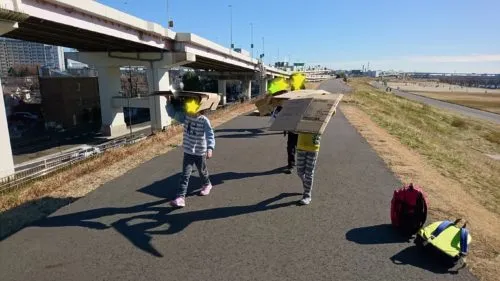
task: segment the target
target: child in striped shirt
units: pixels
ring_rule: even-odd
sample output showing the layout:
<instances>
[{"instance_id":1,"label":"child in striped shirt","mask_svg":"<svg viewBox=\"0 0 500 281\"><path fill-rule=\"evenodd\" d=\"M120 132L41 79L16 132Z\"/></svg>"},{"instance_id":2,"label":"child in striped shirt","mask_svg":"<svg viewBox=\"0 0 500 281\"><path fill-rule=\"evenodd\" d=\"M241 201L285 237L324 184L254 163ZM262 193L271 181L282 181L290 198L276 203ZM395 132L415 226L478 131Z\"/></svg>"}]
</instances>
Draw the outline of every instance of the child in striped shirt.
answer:
<instances>
[{"instance_id":1,"label":"child in striped shirt","mask_svg":"<svg viewBox=\"0 0 500 281\"><path fill-rule=\"evenodd\" d=\"M174 207L185 207L185 199L191 174L195 166L197 169L203 184L200 195L204 196L209 195L212 188L212 185L209 178L209 174L207 169L206 160L211 158L215 145L214 131L208 118L202 112L192 113L187 113L183 121L184 126L183 143L184 152L183 161L183 169L177 194L175 199L169 203Z\"/></svg>"}]
</instances>

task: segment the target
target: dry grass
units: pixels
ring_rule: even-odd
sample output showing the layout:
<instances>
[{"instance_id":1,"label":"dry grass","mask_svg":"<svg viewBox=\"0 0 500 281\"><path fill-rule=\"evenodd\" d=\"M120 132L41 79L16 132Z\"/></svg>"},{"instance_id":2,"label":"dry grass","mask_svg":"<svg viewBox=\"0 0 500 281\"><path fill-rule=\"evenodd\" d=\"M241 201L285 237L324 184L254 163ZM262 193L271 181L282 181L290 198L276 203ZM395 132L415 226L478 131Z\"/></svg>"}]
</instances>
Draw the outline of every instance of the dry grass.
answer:
<instances>
[{"instance_id":1,"label":"dry grass","mask_svg":"<svg viewBox=\"0 0 500 281\"><path fill-rule=\"evenodd\" d=\"M462 217L468 221L474 240L469 261L469 266L473 272L485 280L496 280L500 273L500 235L500 162L488 158L484 153L496 154L500 153L500 145L496 140L500 132L500 126L465 118L448 113L377 90L368 85L365 80L354 80L351 84L354 88L353 94L345 97L342 110L350 121L368 141L403 182L415 182L423 185L429 196L431 213L436 219Z\"/></svg>"},{"instance_id":2,"label":"dry grass","mask_svg":"<svg viewBox=\"0 0 500 281\"><path fill-rule=\"evenodd\" d=\"M26 225L53 212L59 208L83 196L107 182L120 176L139 165L171 150L181 144L182 138L182 126L173 126L169 130L157 134L133 145L108 151L103 155L74 166L70 169L55 174L45 179L32 183L24 188L0 195L0 238L4 237ZM237 116L255 109L254 104L244 103L217 111L209 116L214 126L218 126Z\"/></svg>"},{"instance_id":3,"label":"dry grass","mask_svg":"<svg viewBox=\"0 0 500 281\"><path fill-rule=\"evenodd\" d=\"M435 81L427 81L418 79L420 80L405 81L405 82L400 81L396 81L388 82L388 86L395 89L399 88L401 90L413 92L415 91L420 92L448 93L453 92L460 93L481 93L496 94L500 94L500 89L490 89L470 87L463 87L458 85L454 85L445 83L438 83Z\"/></svg>"},{"instance_id":4,"label":"dry grass","mask_svg":"<svg viewBox=\"0 0 500 281\"><path fill-rule=\"evenodd\" d=\"M455 92L445 93L423 92L413 92L416 94L452 103L463 105L469 107L500 114L500 94L471 93Z\"/></svg>"}]
</instances>

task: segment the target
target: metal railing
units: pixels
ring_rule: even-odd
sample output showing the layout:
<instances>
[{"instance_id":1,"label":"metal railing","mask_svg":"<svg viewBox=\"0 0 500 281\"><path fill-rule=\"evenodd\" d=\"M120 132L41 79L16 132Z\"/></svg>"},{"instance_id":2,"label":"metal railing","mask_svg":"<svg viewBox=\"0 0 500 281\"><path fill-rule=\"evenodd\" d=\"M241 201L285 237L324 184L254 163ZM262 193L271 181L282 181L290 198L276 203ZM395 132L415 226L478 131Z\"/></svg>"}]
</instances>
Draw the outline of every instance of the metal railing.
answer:
<instances>
[{"instance_id":1,"label":"metal railing","mask_svg":"<svg viewBox=\"0 0 500 281\"><path fill-rule=\"evenodd\" d=\"M140 135L121 137L98 145L89 145L71 150L48 157L41 160L27 163L16 167L16 172L12 175L0 179L0 193L22 186L36 179L39 179L61 169L66 168L77 163L95 156L99 155L108 150L136 143L147 138L147 136L143 134L138 134Z\"/></svg>"},{"instance_id":2,"label":"metal railing","mask_svg":"<svg viewBox=\"0 0 500 281\"><path fill-rule=\"evenodd\" d=\"M129 135L111 140L107 142L97 145L87 145L50 156L37 161L33 161L17 166L14 174L6 177L0 178L0 193L25 185L36 179L40 179L53 173L54 172L67 168L77 163L99 155L108 150L117 148L136 143L147 138L147 134L138 134L131 136ZM221 107L222 110L227 110L241 103L239 101L234 103ZM247 103L253 103L261 96L257 96L245 101ZM211 115L217 111L208 113Z\"/></svg>"}]
</instances>

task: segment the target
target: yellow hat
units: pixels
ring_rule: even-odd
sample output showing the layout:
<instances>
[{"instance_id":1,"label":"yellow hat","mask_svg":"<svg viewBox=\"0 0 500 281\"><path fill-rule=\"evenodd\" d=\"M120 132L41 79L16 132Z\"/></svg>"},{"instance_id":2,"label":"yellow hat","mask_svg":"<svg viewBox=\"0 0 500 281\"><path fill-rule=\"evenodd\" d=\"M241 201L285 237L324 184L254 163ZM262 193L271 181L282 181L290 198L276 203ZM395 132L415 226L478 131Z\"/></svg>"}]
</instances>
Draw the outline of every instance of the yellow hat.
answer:
<instances>
[{"instance_id":1,"label":"yellow hat","mask_svg":"<svg viewBox=\"0 0 500 281\"><path fill-rule=\"evenodd\" d=\"M281 91L287 91L289 86L286 80L282 77L277 77L275 78L269 82L267 90L268 92L268 94L273 95Z\"/></svg>"},{"instance_id":2,"label":"yellow hat","mask_svg":"<svg viewBox=\"0 0 500 281\"><path fill-rule=\"evenodd\" d=\"M305 82L306 78L304 74L296 72L291 75L290 80L291 90L293 91L298 90L305 89Z\"/></svg>"}]
</instances>

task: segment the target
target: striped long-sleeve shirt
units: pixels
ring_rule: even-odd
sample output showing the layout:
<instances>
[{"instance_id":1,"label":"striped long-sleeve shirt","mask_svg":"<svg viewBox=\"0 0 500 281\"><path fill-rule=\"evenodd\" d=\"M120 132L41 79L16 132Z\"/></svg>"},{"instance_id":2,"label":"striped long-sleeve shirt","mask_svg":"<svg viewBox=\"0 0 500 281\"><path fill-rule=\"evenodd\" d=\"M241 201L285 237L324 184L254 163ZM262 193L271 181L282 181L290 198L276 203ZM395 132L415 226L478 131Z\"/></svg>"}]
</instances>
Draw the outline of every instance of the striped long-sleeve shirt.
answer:
<instances>
[{"instance_id":1,"label":"striped long-sleeve shirt","mask_svg":"<svg viewBox=\"0 0 500 281\"><path fill-rule=\"evenodd\" d=\"M215 138L213 129L209 120L206 116L202 115L196 117L186 116L184 118L184 127L183 142L184 152L188 154L202 156L206 154L207 150L214 150L215 146Z\"/></svg>"}]
</instances>

